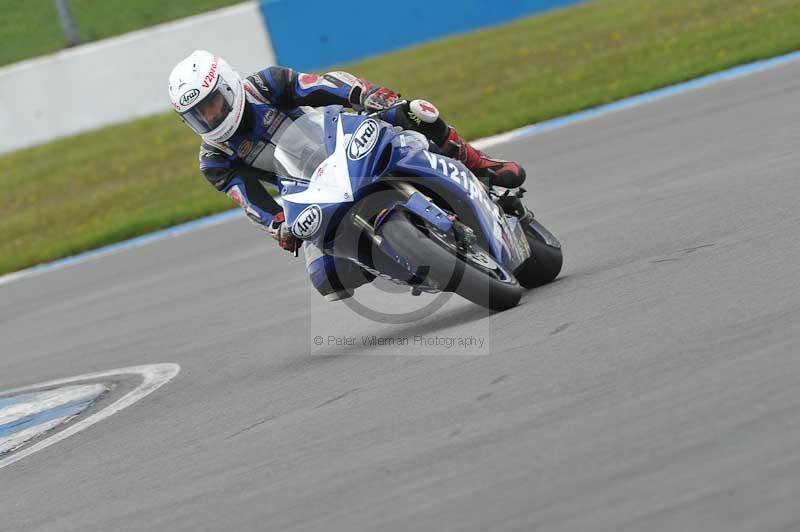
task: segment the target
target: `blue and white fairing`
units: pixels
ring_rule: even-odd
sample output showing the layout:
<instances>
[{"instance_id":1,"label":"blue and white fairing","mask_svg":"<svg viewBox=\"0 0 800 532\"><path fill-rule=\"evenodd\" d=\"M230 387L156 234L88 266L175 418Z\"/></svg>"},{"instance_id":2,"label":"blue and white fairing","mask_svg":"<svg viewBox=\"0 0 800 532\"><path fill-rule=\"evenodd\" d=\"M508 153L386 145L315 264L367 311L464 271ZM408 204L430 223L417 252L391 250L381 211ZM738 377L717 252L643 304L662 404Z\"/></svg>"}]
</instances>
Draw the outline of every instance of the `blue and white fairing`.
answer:
<instances>
[{"instance_id":1,"label":"blue and white fairing","mask_svg":"<svg viewBox=\"0 0 800 532\"><path fill-rule=\"evenodd\" d=\"M370 193L380 181L398 181L408 177L410 182L436 192L449 205L435 205L417 191L402 204L386 205L388 209L401 208L411 212L445 232L451 229L453 221L441 207L454 212L475 231L482 246L501 264L512 271L531 254L523 232L514 217L503 215L474 175L460 162L431 151L427 140L417 132L398 131L390 124L371 117L343 112L339 105L312 110L298 119L277 139L275 157L278 166L286 219L294 235L323 249L351 204Z\"/></svg>"}]
</instances>

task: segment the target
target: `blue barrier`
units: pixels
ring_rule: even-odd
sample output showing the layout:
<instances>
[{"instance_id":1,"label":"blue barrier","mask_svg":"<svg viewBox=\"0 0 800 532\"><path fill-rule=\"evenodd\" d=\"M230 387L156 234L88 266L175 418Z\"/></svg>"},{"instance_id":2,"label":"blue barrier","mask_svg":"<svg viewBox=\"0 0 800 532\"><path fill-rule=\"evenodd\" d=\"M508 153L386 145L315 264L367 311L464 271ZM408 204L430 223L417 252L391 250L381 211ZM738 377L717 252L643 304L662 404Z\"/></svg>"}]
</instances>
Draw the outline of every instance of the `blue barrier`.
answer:
<instances>
[{"instance_id":1,"label":"blue barrier","mask_svg":"<svg viewBox=\"0 0 800 532\"><path fill-rule=\"evenodd\" d=\"M306 71L360 59L373 55L457 33L495 25L539 12L580 2L585 0L461 0L455 1L407 0L398 3L372 2L336 2L329 0L261 0L261 9L279 64Z\"/></svg>"}]
</instances>

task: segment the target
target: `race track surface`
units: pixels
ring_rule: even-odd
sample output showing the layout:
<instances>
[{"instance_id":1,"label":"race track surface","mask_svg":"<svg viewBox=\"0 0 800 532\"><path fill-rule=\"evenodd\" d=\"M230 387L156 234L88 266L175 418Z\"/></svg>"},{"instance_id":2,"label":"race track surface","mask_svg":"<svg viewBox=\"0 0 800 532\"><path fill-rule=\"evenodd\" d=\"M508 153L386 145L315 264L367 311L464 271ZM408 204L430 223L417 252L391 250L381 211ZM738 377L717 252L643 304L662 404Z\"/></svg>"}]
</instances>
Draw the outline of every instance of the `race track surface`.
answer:
<instances>
[{"instance_id":1,"label":"race track surface","mask_svg":"<svg viewBox=\"0 0 800 532\"><path fill-rule=\"evenodd\" d=\"M181 364L179 377L139 403L59 443L0 470L0 531L178 531L229 530L532 531L800 530L800 86L800 62L505 145L493 152L522 161L530 170L528 203L563 242L566 261L559 281L526 294L520 307L494 316L456 297L420 324L384 324L364 318L340 304L324 304L308 287L302 262L282 252L244 219L0 287L0 390L95 371L162 362ZM361 335L394 338L415 336L484 338L483 348L393 346L371 349L361 345ZM406 295L388 296L368 287L363 300L402 305L418 300ZM357 338L354 346L314 345L316 334Z\"/></svg>"}]
</instances>

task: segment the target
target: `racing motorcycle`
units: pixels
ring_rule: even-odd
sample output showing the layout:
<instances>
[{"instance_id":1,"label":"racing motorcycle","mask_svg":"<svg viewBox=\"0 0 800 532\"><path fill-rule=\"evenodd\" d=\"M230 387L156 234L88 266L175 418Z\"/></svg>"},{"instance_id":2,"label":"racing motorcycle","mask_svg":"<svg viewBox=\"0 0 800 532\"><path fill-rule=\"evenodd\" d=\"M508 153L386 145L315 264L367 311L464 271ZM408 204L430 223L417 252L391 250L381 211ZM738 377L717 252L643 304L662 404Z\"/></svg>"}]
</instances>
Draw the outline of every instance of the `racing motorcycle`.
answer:
<instances>
[{"instance_id":1,"label":"racing motorcycle","mask_svg":"<svg viewBox=\"0 0 800 532\"><path fill-rule=\"evenodd\" d=\"M434 152L426 138L418 132L401 130L373 115L344 112L340 105L313 109L292 123L276 141L274 156L278 168L279 188L287 223L295 236L316 246L325 254L352 261L369 274L410 286L413 296L426 292L454 292L477 304L499 312L518 304L524 288L532 288L554 280L562 267L561 244L520 201L525 189L507 190L485 186L461 162Z\"/></svg>"}]
</instances>

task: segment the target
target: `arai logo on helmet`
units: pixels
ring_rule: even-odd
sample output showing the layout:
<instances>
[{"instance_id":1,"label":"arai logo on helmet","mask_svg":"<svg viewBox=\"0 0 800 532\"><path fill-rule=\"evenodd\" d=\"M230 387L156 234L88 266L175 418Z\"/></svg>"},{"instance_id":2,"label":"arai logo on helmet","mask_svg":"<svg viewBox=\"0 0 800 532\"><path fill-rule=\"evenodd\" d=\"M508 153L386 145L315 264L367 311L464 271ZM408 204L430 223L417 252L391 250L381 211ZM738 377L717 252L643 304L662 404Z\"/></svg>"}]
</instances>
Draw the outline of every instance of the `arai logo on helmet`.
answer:
<instances>
[{"instance_id":1,"label":"arai logo on helmet","mask_svg":"<svg viewBox=\"0 0 800 532\"><path fill-rule=\"evenodd\" d=\"M181 106L185 106L189 105L196 100L200 93L199 89L191 89L183 94L180 98L179 102Z\"/></svg>"},{"instance_id":2,"label":"arai logo on helmet","mask_svg":"<svg viewBox=\"0 0 800 532\"><path fill-rule=\"evenodd\" d=\"M321 210L319 206L315 204L307 207L297 216L291 228L292 233L299 238L307 238L313 236L320 228L322 218L321 214Z\"/></svg>"},{"instance_id":3,"label":"arai logo on helmet","mask_svg":"<svg viewBox=\"0 0 800 532\"><path fill-rule=\"evenodd\" d=\"M359 160L368 154L373 148L377 142L379 126L376 120L368 119L359 126L352 136L347 149L347 155L350 160Z\"/></svg>"}]
</instances>

